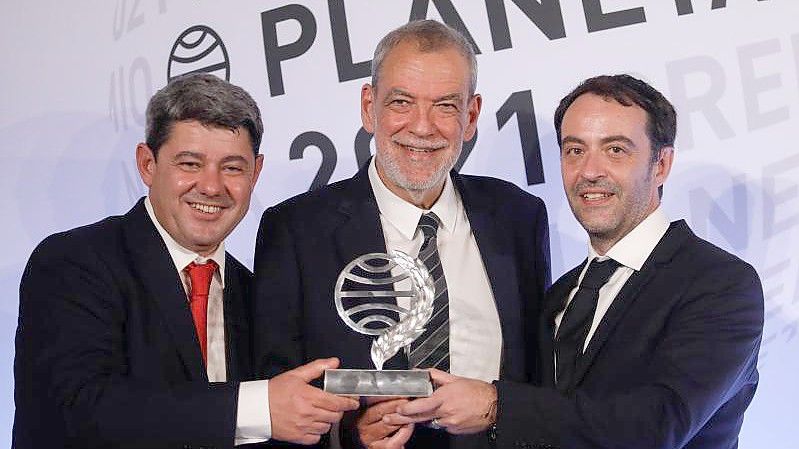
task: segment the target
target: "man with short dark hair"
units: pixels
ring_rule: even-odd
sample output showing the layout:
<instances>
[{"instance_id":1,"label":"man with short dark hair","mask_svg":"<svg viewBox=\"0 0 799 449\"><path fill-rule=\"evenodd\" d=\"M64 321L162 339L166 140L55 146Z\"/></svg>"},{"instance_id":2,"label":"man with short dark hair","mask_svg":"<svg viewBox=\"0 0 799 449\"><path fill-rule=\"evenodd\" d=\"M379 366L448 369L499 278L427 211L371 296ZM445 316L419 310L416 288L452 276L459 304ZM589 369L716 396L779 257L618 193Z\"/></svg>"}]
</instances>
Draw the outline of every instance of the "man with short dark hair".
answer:
<instances>
[{"instance_id":1,"label":"man with short dark hair","mask_svg":"<svg viewBox=\"0 0 799 449\"><path fill-rule=\"evenodd\" d=\"M593 77L583 83L561 101L554 118L561 151L562 179L571 210L589 235L588 259L559 279L549 291L541 320L542 387L500 380L492 384L435 371L431 374L439 387L432 396L405 404L383 420L396 426L435 418L452 433L471 433L489 428L497 448L688 448L727 449L736 447L744 412L753 397L758 380L756 365L763 324L763 294L758 276L749 264L695 236L683 220L670 223L660 206L660 191L671 169L677 117L671 104L654 87L627 75Z\"/></svg>"},{"instance_id":2,"label":"man with short dark hair","mask_svg":"<svg viewBox=\"0 0 799 449\"><path fill-rule=\"evenodd\" d=\"M235 444L265 441L270 438L308 444L316 442L345 411L357 407L356 401L330 395L307 384L338 363L336 359L318 360L265 381L240 382L251 378L249 302L253 274L224 250L224 239L245 215L264 159L258 154L263 128L259 108L244 90L207 73L178 77L154 95L147 107L146 142L136 146L136 166L150 193L125 214L48 237L34 251L22 276L15 362L15 392L16 410L12 448L230 448Z\"/></svg>"},{"instance_id":3,"label":"man with short dark hair","mask_svg":"<svg viewBox=\"0 0 799 449\"><path fill-rule=\"evenodd\" d=\"M365 130L374 133L376 156L352 178L296 197L266 210L262 218L255 255L256 291L254 305L256 371L265 376L313 358L336 355L341 358L343 368L374 368L369 354L373 338L353 332L337 315L332 294L339 274L353 259L365 254L399 250L423 260L436 282L436 297L428 331L386 363L386 368L438 367L453 373L485 380L508 379L523 382L537 379L535 346L527 343L536 332L536 323L523 321L524 313L536 314L549 280L549 247L546 211L542 201L509 183L491 178L457 174L452 169L461 152L463 142L474 137L482 100L476 92L476 63L473 49L461 34L438 21L414 21L389 33L378 45L373 62L373 81L361 89L361 116ZM415 433L408 447L447 447L450 437L432 425L402 428L384 423L381 418L406 400L400 399L373 405L361 413L354 427L344 426L345 448L358 444L380 448ZM389 293L375 299L386 299L391 310L408 308L408 298L392 299ZM482 444L485 436L460 438ZM408 289L399 282L393 286L397 293Z\"/></svg>"}]
</instances>

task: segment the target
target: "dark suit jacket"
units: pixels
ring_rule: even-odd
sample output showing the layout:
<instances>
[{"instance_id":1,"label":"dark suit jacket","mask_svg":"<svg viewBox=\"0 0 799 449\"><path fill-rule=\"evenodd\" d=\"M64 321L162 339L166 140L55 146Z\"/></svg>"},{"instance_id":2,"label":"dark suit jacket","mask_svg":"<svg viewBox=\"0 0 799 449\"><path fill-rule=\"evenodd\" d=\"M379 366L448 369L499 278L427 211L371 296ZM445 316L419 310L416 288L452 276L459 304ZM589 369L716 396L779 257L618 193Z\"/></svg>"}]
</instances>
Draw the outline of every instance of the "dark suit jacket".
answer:
<instances>
[{"instance_id":1,"label":"dark suit jacket","mask_svg":"<svg viewBox=\"0 0 799 449\"><path fill-rule=\"evenodd\" d=\"M233 447L238 384L235 380L249 375L249 330L245 306L253 274L231 256L226 254L224 306L228 377L230 382L209 385L184 289L164 243L140 200L126 215L110 217L99 222L48 237L34 251L25 270L20 289L19 322L16 339L15 376L16 411L12 445L18 449L111 447L152 448Z\"/></svg>"},{"instance_id":2,"label":"dark suit jacket","mask_svg":"<svg viewBox=\"0 0 799 449\"><path fill-rule=\"evenodd\" d=\"M256 293L253 303L254 365L259 376L270 376L315 358L337 356L345 368L373 368L369 354L373 338L352 331L337 315L333 294L336 279L346 264L360 255L386 251L377 205L365 167L354 177L290 199L267 210L261 220L255 255ZM502 378L521 382L536 381L538 376L537 357L527 357L529 349L536 347L537 322L524 322L523 316L537 315L550 278L548 228L545 208L541 200L506 182L490 178L453 174L454 184L461 196L487 272L496 302L503 334ZM407 360L402 352L386 363L386 368L407 368Z\"/></svg>"},{"instance_id":3,"label":"dark suit jacket","mask_svg":"<svg viewBox=\"0 0 799 449\"><path fill-rule=\"evenodd\" d=\"M542 337L545 372L544 388L505 382L498 382L499 401L497 431L497 448L693 448L736 448L744 411L754 395L758 379L756 365L763 324L763 294L758 276L750 265L694 235L683 220L672 224L641 269L629 279L606 313L578 365L578 383L573 395L566 396L555 392L552 341L555 311L576 283L582 266L573 269L554 284L548 295Z\"/></svg>"}]
</instances>

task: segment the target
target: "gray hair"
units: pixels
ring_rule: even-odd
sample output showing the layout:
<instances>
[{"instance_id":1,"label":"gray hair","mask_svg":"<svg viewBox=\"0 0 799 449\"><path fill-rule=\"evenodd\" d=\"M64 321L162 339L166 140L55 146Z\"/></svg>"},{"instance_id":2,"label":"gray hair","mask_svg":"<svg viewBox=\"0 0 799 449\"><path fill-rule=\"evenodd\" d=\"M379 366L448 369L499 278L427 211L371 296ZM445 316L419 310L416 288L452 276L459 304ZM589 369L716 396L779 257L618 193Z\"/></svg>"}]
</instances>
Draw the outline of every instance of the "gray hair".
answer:
<instances>
[{"instance_id":1,"label":"gray hair","mask_svg":"<svg viewBox=\"0 0 799 449\"><path fill-rule=\"evenodd\" d=\"M474 48L464 35L452 28L435 20L418 20L410 22L395 29L382 38L375 50L371 65L372 76L371 85L376 88L379 81L379 74L385 59L389 52L402 42L411 41L417 43L419 51L427 53L450 48L458 50L466 59L470 68L469 96L475 94L477 81L477 63Z\"/></svg>"},{"instance_id":2,"label":"gray hair","mask_svg":"<svg viewBox=\"0 0 799 449\"><path fill-rule=\"evenodd\" d=\"M260 110L251 96L243 89L208 73L193 73L174 78L151 98L146 109L146 124L145 128L146 142L156 158L159 149L168 139L174 124L181 121L194 120L204 125L235 130L243 128L248 131L253 152L258 154L263 132L263 125Z\"/></svg>"}]
</instances>

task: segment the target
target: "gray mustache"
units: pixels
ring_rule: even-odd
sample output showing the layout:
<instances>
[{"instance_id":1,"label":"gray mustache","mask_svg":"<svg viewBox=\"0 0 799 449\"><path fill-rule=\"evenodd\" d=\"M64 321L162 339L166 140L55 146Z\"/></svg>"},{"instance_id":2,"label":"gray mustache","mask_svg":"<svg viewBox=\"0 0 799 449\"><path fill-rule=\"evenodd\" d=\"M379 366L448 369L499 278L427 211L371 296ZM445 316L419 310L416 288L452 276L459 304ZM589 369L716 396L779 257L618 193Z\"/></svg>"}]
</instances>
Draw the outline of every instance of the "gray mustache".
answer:
<instances>
[{"instance_id":1,"label":"gray mustache","mask_svg":"<svg viewBox=\"0 0 799 449\"><path fill-rule=\"evenodd\" d=\"M416 148L426 150L436 150L444 148L447 146L447 142L438 140L430 141L422 139L404 138L401 139L395 138L391 140L397 144L404 146Z\"/></svg>"}]
</instances>

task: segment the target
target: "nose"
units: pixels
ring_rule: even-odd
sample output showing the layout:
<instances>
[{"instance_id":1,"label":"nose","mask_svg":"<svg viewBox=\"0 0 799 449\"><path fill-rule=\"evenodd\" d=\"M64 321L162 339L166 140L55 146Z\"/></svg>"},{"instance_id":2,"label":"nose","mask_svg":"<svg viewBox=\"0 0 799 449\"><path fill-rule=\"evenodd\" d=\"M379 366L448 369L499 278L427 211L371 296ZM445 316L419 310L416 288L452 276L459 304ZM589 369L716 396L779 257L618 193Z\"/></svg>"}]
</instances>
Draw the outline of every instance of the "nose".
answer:
<instances>
[{"instance_id":1,"label":"nose","mask_svg":"<svg viewBox=\"0 0 799 449\"><path fill-rule=\"evenodd\" d=\"M220 169L209 164L201 171L197 181L196 188L202 194L210 197L219 195L223 191L224 187L222 176Z\"/></svg>"},{"instance_id":2,"label":"nose","mask_svg":"<svg viewBox=\"0 0 799 449\"><path fill-rule=\"evenodd\" d=\"M414 109L414 111L411 116L408 126L409 131L415 135L421 137L429 136L434 133L434 126L431 115L431 109L421 106Z\"/></svg>"},{"instance_id":3,"label":"nose","mask_svg":"<svg viewBox=\"0 0 799 449\"><path fill-rule=\"evenodd\" d=\"M587 180L594 181L600 179L606 175L605 158L604 160L602 152L587 150L581 159L581 162L579 168L579 173L581 177Z\"/></svg>"}]
</instances>

